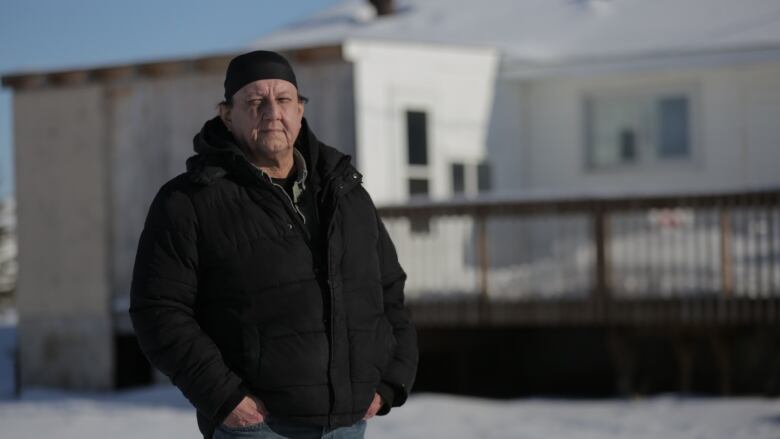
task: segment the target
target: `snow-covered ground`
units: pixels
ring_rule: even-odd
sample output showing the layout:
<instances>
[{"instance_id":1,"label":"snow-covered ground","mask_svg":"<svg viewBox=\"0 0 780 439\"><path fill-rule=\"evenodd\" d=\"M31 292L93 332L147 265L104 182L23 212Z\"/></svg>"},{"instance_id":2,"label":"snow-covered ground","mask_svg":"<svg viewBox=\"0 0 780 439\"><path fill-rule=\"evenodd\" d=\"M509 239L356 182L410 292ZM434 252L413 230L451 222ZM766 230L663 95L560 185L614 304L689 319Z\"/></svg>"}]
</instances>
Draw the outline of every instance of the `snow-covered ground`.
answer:
<instances>
[{"instance_id":1,"label":"snow-covered ground","mask_svg":"<svg viewBox=\"0 0 780 439\"><path fill-rule=\"evenodd\" d=\"M394 409L389 416L375 418L370 421L367 437L372 439L425 438L469 439L473 438L614 439L618 438L711 439L780 439L780 399L748 398L698 398L666 396L629 400L573 400L532 398L503 401L435 394L413 394L404 407ZM121 392L99 394L77 393L40 389L26 390L19 399L12 399L13 371L10 355L15 344L16 314L0 312L0 439L56 437L62 439L199 438L193 409L176 388L161 386Z\"/></svg>"},{"instance_id":2,"label":"snow-covered ground","mask_svg":"<svg viewBox=\"0 0 780 439\"><path fill-rule=\"evenodd\" d=\"M404 407L394 409L389 416L375 418L369 422L367 437L372 439L409 438L483 438L604 439L619 438L710 439L725 438L780 439L780 400L755 398L685 398L665 396L633 400L587 400L525 399L501 401L432 394L418 394L412 396ZM193 410L174 387L155 387L146 389L100 395L76 394L39 390L25 392L20 400L0 400L0 438L22 438L55 437L59 439L192 438L198 437Z\"/></svg>"}]
</instances>

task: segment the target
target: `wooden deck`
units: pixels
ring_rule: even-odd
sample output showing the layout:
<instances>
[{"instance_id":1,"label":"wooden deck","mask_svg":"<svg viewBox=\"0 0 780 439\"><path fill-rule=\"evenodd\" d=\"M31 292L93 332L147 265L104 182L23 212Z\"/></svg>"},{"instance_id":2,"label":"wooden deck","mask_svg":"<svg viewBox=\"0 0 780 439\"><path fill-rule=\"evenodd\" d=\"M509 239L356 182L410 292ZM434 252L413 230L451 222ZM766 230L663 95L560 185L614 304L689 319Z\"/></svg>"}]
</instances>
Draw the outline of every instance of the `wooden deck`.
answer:
<instances>
[{"instance_id":1,"label":"wooden deck","mask_svg":"<svg viewBox=\"0 0 780 439\"><path fill-rule=\"evenodd\" d=\"M777 326L780 319L780 188L749 192L663 196L559 198L421 203L383 208L379 211L395 240L404 266L409 267L408 300L418 326L570 326L574 325L621 326ZM459 294L436 294L462 285L471 281ZM548 287L551 277L563 285L557 289ZM463 280L451 281L467 271L473 274ZM455 256L442 254L455 250L463 253ZM426 283L415 278L426 275ZM453 229L461 235L451 237ZM455 221L459 227L446 226Z\"/></svg>"},{"instance_id":2,"label":"wooden deck","mask_svg":"<svg viewBox=\"0 0 780 439\"><path fill-rule=\"evenodd\" d=\"M778 395L780 387L780 188L752 192L626 197L569 197L421 203L379 209L396 246L407 275L407 302L421 338L420 389L502 397L544 393L603 395L667 392Z\"/></svg>"}]
</instances>

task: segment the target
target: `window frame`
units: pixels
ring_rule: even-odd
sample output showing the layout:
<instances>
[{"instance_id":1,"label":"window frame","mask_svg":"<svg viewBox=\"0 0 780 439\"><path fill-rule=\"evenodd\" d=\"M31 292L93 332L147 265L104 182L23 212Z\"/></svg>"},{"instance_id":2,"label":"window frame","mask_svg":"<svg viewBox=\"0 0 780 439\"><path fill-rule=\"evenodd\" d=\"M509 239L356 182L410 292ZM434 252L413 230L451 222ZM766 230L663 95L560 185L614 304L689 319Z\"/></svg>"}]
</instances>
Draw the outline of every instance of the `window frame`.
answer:
<instances>
[{"instance_id":1,"label":"window frame","mask_svg":"<svg viewBox=\"0 0 780 439\"><path fill-rule=\"evenodd\" d=\"M686 82L684 83L650 85L639 87L624 86L590 90L583 93L580 98L580 113L582 163L583 169L587 172L594 173L616 171L635 171L639 169L666 169L672 167L691 167L698 164L700 152L701 108L700 88L697 83ZM600 99L625 99L652 100L654 104L653 112L657 109L657 104L662 98L682 97L687 98L688 108L688 154L680 157L660 157L661 146L657 138L654 144L654 153L652 158L642 157L638 147L636 153L638 158L634 161L622 161L610 164L599 164L594 160L595 148L592 135L592 104Z\"/></svg>"},{"instance_id":2,"label":"window frame","mask_svg":"<svg viewBox=\"0 0 780 439\"><path fill-rule=\"evenodd\" d=\"M407 160L407 166L426 167L430 166L430 160L429 147L430 143L429 128L430 124L428 111L417 108L407 108L404 113L404 120L406 132ZM422 150L416 152L425 161L421 162L412 162L414 149L413 142L416 138L413 134L413 128L421 129L423 133L417 133L423 136L419 139L422 143ZM423 125L417 126L413 126L411 122L415 120Z\"/></svg>"},{"instance_id":3,"label":"window frame","mask_svg":"<svg viewBox=\"0 0 780 439\"><path fill-rule=\"evenodd\" d=\"M405 179L406 184L405 191L405 195L407 199L432 199L434 190L433 171L432 132L432 125L433 115L431 109L423 105L418 105L410 104L400 106L401 112L400 117L402 121L402 138L404 139L403 154L403 164L406 176ZM411 163L410 151L409 124L409 113L420 113L424 115L425 127L424 125L425 137L425 152L426 164ZM428 184L428 192L426 195L418 194L412 195L411 190L412 180L426 180Z\"/></svg>"},{"instance_id":4,"label":"window frame","mask_svg":"<svg viewBox=\"0 0 780 439\"><path fill-rule=\"evenodd\" d=\"M494 188L493 166L490 160L484 159L474 160L473 158L465 159L457 159L452 159L448 162L449 192L451 197L472 197L481 195L492 192ZM455 187L455 176L454 170L455 166L460 166L463 172L463 192L456 192ZM485 175L487 178L488 187L483 190L480 186L480 167L488 171Z\"/></svg>"}]
</instances>

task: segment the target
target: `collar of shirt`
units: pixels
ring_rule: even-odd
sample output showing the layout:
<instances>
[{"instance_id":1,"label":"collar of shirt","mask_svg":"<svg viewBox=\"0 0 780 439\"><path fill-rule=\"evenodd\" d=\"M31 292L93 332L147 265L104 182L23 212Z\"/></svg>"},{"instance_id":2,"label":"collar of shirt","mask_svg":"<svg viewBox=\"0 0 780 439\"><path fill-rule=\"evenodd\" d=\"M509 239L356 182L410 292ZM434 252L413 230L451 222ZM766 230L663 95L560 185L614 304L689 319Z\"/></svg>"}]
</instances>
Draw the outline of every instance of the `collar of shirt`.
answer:
<instances>
[{"instance_id":1,"label":"collar of shirt","mask_svg":"<svg viewBox=\"0 0 780 439\"><path fill-rule=\"evenodd\" d=\"M306 188L306 179L308 175L307 165L305 159L302 154L297 148L293 148L293 153L294 165L296 168L296 179L293 185L293 201L296 205L300 196ZM271 177L260 168L253 164L261 173L261 174L267 178L269 182L274 183Z\"/></svg>"}]
</instances>

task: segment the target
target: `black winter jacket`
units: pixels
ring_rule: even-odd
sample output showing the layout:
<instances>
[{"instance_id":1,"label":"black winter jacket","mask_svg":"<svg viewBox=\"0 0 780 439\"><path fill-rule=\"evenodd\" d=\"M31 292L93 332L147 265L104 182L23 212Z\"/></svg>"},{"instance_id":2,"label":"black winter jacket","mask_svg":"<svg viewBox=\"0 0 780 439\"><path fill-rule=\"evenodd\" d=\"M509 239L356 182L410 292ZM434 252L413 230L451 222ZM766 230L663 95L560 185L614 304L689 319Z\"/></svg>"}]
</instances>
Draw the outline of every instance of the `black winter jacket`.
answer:
<instances>
[{"instance_id":1,"label":"black winter jacket","mask_svg":"<svg viewBox=\"0 0 780 439\"><path fill-rule=\"evenodd\" d=\"M295 146L304 154L309 170L308 190L316 197L324 245L314 246L305 227L282 192L248 162L218 117L207 122L194 140L196 155L188 159L188 171L163 185L152 204L140 240L133 275L130 312L139 343L151 363L165 373L197 409L199 428L207 438L249 391L261 399L272 415L304 423L330 427L351 425L363 417L378 389L392 388L392 406L403 404L414 381L418 358L416 334L403 300L405 274L397 260L396 251L349 157L318 141L304 122Z\"/></svg>"}]
</instances>

